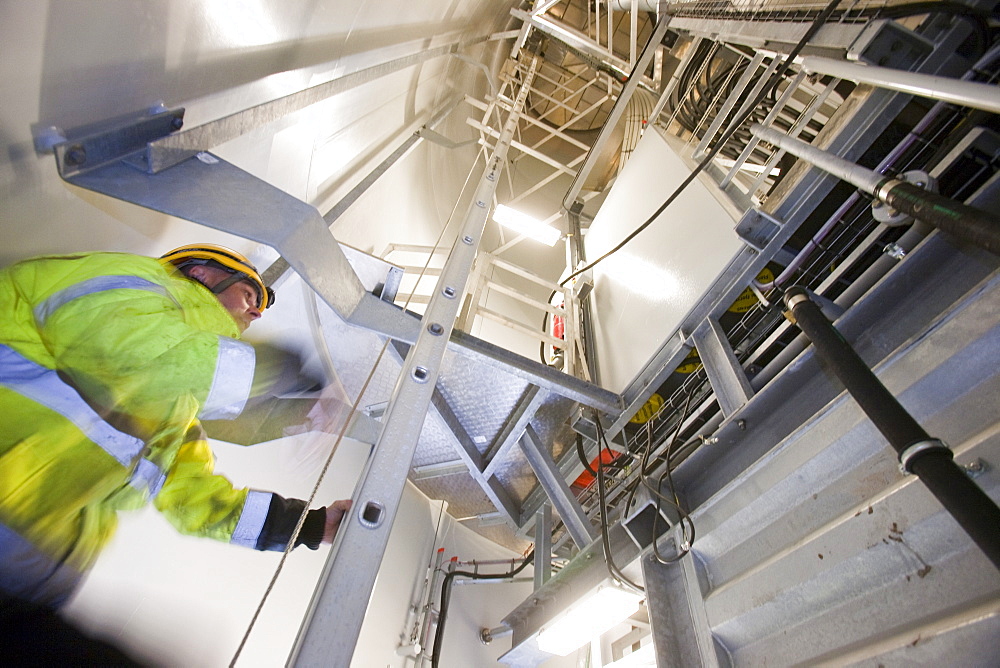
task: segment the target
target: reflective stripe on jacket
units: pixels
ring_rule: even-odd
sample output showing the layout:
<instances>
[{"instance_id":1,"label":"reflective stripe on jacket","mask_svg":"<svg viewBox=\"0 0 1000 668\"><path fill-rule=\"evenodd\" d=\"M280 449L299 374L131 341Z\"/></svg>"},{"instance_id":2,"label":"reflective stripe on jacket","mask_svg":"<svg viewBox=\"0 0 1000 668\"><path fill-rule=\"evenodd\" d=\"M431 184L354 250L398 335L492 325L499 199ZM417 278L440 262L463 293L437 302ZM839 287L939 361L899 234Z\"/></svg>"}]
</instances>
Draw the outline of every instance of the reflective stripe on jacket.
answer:
<instances>
[{"instance_id":1,"label":"reflective stripe on jacket","mask_svg":"<svg viewBox=\"0 0 1000 668\"><path fill-rule=\"evenodd\" d=\"M29 260L0 272L0 527L0 554L4 554L4 536L18 534L50 561L83 572L114 533L117 511L136 508L151 501L179 531L256 547L273 494L234 488L226 479L213 473L214 460L197 417L236 416L250 392L254 359L252 347L237 340L238 326L212 293L188 279L169 274L156 260L112 252ZM0 564L0 580L20 577L14 564ZM22 554L25 546L8 541L14 547Z\"/></svg>"}]
</instances>

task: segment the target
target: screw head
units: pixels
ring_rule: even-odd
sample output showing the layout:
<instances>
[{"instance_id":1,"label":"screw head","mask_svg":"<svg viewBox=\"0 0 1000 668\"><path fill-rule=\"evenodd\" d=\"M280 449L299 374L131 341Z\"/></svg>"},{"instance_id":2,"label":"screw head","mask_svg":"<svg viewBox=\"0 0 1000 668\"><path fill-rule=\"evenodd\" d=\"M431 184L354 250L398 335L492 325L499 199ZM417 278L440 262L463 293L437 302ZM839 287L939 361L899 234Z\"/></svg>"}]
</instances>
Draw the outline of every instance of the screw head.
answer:
<instances>
[{"instance_id":1,"label":"screw head","mask_svg":"<svg viewBox=\"0 0 1000 668\"><path fill-rule=\"evenodd\" d=\"M64 160L67 165L72 166L78 166L83 164L87 161L85 148L81 145L74 145L69 148L65 154Z\"/></svg>"},{"instance_id":2,"label":"screw head","mask_svg":"<svg viewBox=\"0 0 1000 668\"><path fill-rule=\"evenodd\" d=\"M183 126L184 122L182 118L178 117L174 117L171 121L170 125L172 129L176 130L180 130Z\"/></svg>"}]
</instances>

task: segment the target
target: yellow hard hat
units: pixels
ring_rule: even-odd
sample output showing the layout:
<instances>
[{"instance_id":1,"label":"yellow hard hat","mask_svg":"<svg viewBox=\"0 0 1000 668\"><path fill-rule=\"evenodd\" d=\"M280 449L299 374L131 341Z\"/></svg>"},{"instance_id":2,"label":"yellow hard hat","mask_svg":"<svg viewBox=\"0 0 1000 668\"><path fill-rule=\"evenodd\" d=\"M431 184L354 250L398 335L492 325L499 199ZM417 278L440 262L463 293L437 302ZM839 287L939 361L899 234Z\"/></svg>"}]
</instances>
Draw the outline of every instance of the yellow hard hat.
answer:
<instances>
[{"instance_id":1,"label":"yellow hard hat","mask_svg":"<svg viewBox=\"0 0 1000 668\"><path fill-rule=\"evenodd\" d=\"M237 281L245 281L253 285L258 295L257 308L262 311L273 304L275 296L272 289L264 285L263 279L254 265L243 255L231 249L213 244L192 244L176 248L161 256L158 260L166 267L174 267L178 269L197 264L212 266L231 273L231 277L221 282L211 290L218 294Z\"/></svg>"}]
</instances>

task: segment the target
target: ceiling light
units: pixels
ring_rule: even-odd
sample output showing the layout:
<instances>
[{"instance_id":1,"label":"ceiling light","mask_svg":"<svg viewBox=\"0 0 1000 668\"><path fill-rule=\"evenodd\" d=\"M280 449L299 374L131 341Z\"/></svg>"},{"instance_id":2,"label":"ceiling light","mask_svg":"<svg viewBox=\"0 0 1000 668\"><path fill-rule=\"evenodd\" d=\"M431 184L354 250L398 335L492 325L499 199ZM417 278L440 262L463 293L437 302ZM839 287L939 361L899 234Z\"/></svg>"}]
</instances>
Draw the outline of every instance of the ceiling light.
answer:
<instances>
[{"instance_id":1,"label":"ceiling light","mask_svg":"<svg viewBox=\"0 0 1000 668\"><path fill-rule=\"evenodd\" d=\"M542 242L552 247L561 236L560 231L533 218L502 204L496 207L493 213L493 219L500 224L514 231Z\"/></svg>"},{"instance_id":2,"label":"ceiling light","mask_svg":"<svg viewBox=\"0 0 1000 668\"><path fill-rule=\"evenodd\" d=\"M594 593L582 599L575 604L561 617L542 628L537 637L538 647L544 651L554 654L565 656L591 640L601 635L639 610L641 599L638 595L612 586L603 586Z\"/></svg>"}]
</instances>

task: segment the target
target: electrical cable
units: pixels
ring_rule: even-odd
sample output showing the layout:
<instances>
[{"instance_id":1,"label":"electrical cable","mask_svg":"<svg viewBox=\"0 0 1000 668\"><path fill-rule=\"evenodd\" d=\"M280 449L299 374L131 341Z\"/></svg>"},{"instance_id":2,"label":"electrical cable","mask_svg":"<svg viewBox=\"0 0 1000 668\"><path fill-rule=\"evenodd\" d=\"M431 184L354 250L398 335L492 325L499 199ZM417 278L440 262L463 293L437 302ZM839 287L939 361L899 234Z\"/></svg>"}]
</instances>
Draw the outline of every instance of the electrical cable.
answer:
<instances>
[{"instance_id":1,"label":"electrical cable","mask_svg":"<svg viewBox=\"0 0 1000 668\"><path fill-rule=\"evenodd\" d=\"M446 574L442 583L441 596L441 601L431 658L432 668L438 668L446 619L449 605L451 585L454 578L459 576L474 579L505 579L514 577L522 571L526 566L534 561L535 551L532 549L519 566L506 573L490 574L483 574L467 571L452 571Z\"/></svg>"},{"instance_id":2,"label":"electrical cable","mask_svg":"<svg viewBox=\"0 0 1000 668\"><path fill-rule=\"evenodd\" d=\"M567 276L559 285L563 286L576 276L587 271L623 247L656 220L715 158L729 139L744 122L750 117L761 100L770 93L770 89L783 80L793 60L826 22L832 14L841 0L831 0L810 25L805 34L785 58L781 66L776 69L769 82L760 91L742 114L729 124L713 147L705 157L652 215L610 250L585 266Z\"/></svg>"},{"instance_id":3,"label":"electrical cable","mask_svg":"<svg viewBox=\"0 0 1000 668\"><path fill-rule=\"evenodd\" d=\"M670 456L673 448L680 434L683 423L687 416L693 393L690 393L687 399L673 436L668 443L663 459L664 463L664 471L658 479L656 489L649 485L644 476L642 478L649 491L653 493L657 499L653 521L653 554L658 562L665 565L676 562L688 554L695 539L695 526L686 509L682 506L674 485L672 478ZM666 558L659 552L657 527L663 500L677 508L684 542L677 546L677 553L674 557ZM665 498L660 491L665 476L673 500Z\"/></svg>"},{"instance_id":4,"label":"electrical cable","mask_svg":"<svg viewBox=\"0 0 1000 668\"><path fill-rule=\"evenodd\" d=\"M602 542L606 565L612 578L618 582L631 588L642 595L646 595L644 588L631 580L621 572L614 562L609 539L603 459L601 455L601 445L611 451L609 446L596 409L594 415L599 440L597 477L598 485Z\"/></svg>"},{"instance_id":5,"label":"electrical cable","mask_svg":"<svg viewBox=\"0 0 1000 668\"><path fill-rule=\"evenodd\" d=\"M597 472L592 467L586 458L583 446L583 439L582 435L578 434L576 436L576 450L579 458L587 473L596 478ZM598 457L600 457L600 449L599 447Z\"/></svg>"}]
</instances>

